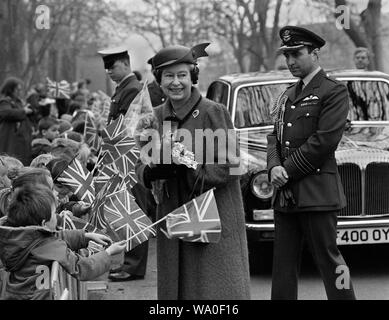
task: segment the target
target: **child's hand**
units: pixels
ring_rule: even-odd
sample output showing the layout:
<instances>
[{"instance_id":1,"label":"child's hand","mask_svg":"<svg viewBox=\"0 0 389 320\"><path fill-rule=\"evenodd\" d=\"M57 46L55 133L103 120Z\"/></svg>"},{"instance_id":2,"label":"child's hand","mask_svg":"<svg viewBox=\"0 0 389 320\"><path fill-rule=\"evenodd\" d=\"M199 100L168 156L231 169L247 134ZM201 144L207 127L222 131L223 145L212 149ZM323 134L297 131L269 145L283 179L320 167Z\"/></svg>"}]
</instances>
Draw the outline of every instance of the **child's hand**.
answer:
<instances>
[{"instance_id":1,"label":"child's hand","mask_svg":"<svg viewBox=\"0 0 389 320\"><path fill-rule=\"evenodd\" d=\"M69 216L73 216L73 213L71 211L67 210L64 210L60 212L59 215L61 217L65 217L65 215Z\"/></svg>"},{"instance_id":2,"label":"child's hand","mask_svg":"<svg viewBox=\"0 0 389 320\"><path fill-rule=\"evenodd\" d=\"M86 233L85 236L88 240L91 240L95 242L104 246L108 246L108 245L112 244L112 241L108 236L100 234L94 233Z\"/></svg>"},{"instance_id":3,"label":"child's hand","mask_svg":"<svg viewBox=\"0 0 389 320\"><path fill-rule=\"evenodd\" d=\"M127 242L128 241L124 240L119 242L114 243L106 249L107 254L111 256L114 255L118 254L125 250Z\"/></svg>"}]
</instances>

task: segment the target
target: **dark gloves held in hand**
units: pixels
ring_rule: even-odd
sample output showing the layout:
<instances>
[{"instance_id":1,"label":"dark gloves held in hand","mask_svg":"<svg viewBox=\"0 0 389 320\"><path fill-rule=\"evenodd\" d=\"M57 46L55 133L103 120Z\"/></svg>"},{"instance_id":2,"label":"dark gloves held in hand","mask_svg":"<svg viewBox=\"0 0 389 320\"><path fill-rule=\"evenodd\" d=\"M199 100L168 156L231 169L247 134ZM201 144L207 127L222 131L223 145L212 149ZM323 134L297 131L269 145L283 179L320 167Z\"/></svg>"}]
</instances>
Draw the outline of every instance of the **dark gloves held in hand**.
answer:
<instances>
[{"instance_id":1,"label":"dark gloves held in hand","mask_svg":"<svg viewBox=\"0 0 389 320\"><path fill-rule=\"evenodd\" d=\"M151 188L151 182L155 181L156 180L160 180L173 178L177 176L177 173L180 166L175 164L159 164L154 167L152 167L146 166L144 170L144 179L145 185L149 188Z\"/></svg>"},{"instance_id":2,"label":"dark gloves held in hand","mask_svg":"<svg viewBox=\"0 0 389 320\"><path fill-rule=\"evenodd\" d=\"M284 188L286 187L279 189L279 196L280 206L283 207L291 206L296 204L292 191L288 188Z\"/></svg>"}]
</instances>

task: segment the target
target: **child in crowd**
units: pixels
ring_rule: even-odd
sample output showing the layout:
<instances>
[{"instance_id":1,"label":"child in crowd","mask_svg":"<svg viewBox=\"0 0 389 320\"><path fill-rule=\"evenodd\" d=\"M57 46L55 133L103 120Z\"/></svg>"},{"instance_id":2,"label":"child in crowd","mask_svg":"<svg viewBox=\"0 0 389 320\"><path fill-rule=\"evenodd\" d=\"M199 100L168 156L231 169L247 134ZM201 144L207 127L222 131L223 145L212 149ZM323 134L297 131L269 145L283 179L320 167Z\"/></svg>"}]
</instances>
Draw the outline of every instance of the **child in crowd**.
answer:
<instances>
[{"instance_id":1,"label":"child in crowd","mask_svg":"<svg viewBox=\"0 0 389 320\"><path fill-rule=\"evenodd\" d=\"M52 181L54 181L54 188L58 194L58 198L59 202L57 212L60 212L66 210L71 211L73 215L80 218L84 218L90 211L91 208L89 204L84 203L77 198L68 187L58 182L58 178L68 165L67 161L63 159L53 159L46 166L50 173L51 173Z\"/></svg>"},{"instance_id":2,"label":"child in crowd","mask_svg":"<svg viewBox=\"0 0 389 320\"><path fill-rule=\"evenodd\" d=\"M54 156L51 154L42 154L33 159L30 165L30 167L35 168L46 168L46 166L50 161L54 159Z\"/></svg>"},{"instance_id":3,"label":"child in crowd","mask_svg":"<svg viewBox=\"0 0 389 320\"><path fill-rule=\"evenodd\" d=\"M0 158L0 189L7 188L11 187L11 179L15 177L18 170L24 167L24 166L22 162L16 158L6 155L1 155Z\"/></svg>"},{"instance_id":4,"label":"child in crowd","mask_svg":"<svg viewBox=\"0 0 389 320\"><path fill-rule=\"evenodd\" d=\"M110 256L120 253L124 250L126 245L125 241L111 244L111 240L108 236L92 233L86 233L81 230L67 230L56 232L56 200L52 191L44 185L27 185L14 189L7 216L0 220L0 258L9 274L5 288L4 299L52 299L50 287L50 269L53 262L57 261L72 276L82 281L92 280L109 271L110 267ZM109 248L88 257L84 257L73 251L85 248L90 240L94 241Z\"/></svg>"},{"instance_id":5,"label":"child in crowd","mask_svg":"<svg viewBox=\"0 0 389 320\"><path fill-rule=\"evenodd\" d=\"M32 157L33 159L42 154L50 153L52 148L52 142L58 137L59 133L59 123L58 119L51 117L45 117L40 120L38 124L39 134L37 138L32 141Z\"/></svg>"}]
</instances>

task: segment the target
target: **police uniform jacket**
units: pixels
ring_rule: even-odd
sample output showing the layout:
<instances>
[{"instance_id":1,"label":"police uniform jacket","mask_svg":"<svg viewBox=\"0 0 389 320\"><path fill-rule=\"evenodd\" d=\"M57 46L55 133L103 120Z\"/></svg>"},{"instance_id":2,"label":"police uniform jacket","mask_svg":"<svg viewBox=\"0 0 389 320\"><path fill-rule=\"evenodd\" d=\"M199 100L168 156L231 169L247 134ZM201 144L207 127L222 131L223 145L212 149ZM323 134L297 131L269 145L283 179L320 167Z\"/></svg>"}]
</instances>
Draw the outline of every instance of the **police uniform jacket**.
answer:
<instances>
[{"instance_id":1,"label":"police uniform jacket","mask_svg":"<svg viewBox=\"0 0 389 320\"><path fill-rule=\"evenodd\" d=\"M151 82L153 83L148 84L148 88L152 105L154 107L156 107L163 104L164 103L166 99L166 95L165 95L160 87L156 81Z\"/></svg>"},{"instance_id":2,"label":"police uniform jacket","mask_svg":"<svg viewBox=\"0 0 389 320\"><path fill-rule=\"evenodd\" d=\"M284 212L319 211L329 211L338 210L346 206L346 201L335 158L335 151L342 137L347 117L349 106L347 89L343 84L327 76L324 71L320 70L297 97L296 90L297 84L290 86L278 100L278 108L274 131L268 135L268 173L275 166L284 166L289 177L286 187L292 191L296 204L282 207L279 200L279 191L275 192L273 200L275 210Z\"/></svg>"},{"instance_id":3,"label":"police uniform jacket","mask_svg":"<svg viewBox=\"0 0 389 320\"><path fill-rule=\"evenodd\" d=\"M108 123L118 118L120 114L125 115L131 103L140 91L142 89L142 85L140 83L137 79L135 75L132 75L126 79L121 83L119 85L116 89L114 95L112 96L109 116L108 117Z\"/></svg>"}]
</instances>

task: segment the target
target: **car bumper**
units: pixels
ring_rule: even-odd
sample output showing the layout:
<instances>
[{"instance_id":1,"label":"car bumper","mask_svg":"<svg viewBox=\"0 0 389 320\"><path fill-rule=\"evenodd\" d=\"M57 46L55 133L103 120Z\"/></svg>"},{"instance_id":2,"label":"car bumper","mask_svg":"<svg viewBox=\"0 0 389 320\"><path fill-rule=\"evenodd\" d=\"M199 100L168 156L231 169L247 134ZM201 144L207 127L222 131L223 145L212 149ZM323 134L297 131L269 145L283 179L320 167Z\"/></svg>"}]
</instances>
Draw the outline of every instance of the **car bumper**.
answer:
<instances>
[{"instance_id":1,"label":"car bumper","mask_svg":"<svg viewBox=\"0 0 389 320\"><path fill-rule=\"evenodd\" d=\"M344 217L339 217L337 225L338 233L338 244L341 245L364 244L389 243L389 215L383 215L381 216L376 216ZM249 242L250 241L274 241L274 221L262 221L260 222L250 222L246 223L246 229Z\"/></svg>"}]
</instances>

